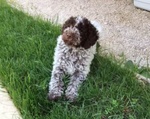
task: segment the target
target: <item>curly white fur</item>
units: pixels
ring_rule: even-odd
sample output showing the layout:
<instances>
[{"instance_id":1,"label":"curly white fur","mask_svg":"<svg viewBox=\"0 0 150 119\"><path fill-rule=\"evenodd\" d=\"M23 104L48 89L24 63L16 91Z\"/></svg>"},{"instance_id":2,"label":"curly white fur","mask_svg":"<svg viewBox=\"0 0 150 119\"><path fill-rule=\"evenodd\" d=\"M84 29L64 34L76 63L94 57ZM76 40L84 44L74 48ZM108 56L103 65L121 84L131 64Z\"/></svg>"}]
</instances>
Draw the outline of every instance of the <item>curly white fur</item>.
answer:
<instances>
[{"instance_id":1,"label":"curly white fur","mask_svg":"<svg viewBox=\"0 0 150 119\"><path fill-rule=\"evenodd\" d=\"M69 46L65 44L65 43L62 39L62 35L60 35L57 40L57 45L55 49L54 60L53 64L53 68L49 85L49 97L51 100L55 99L60 98L64 91L63 87L64 85L62 79L65 74L69 74L70 76L70 81L67 88L65 92L65 96L71 101L74 101L78 95L78 90L81 84L86 79L88 72L89 74L91 62L93 59L96 52L96 44L87 49L81 48L83 47L77 47L79 48ZM98 27L94 25L96 24L92 24L96 27Z\"/></svg>"}]
</instances>

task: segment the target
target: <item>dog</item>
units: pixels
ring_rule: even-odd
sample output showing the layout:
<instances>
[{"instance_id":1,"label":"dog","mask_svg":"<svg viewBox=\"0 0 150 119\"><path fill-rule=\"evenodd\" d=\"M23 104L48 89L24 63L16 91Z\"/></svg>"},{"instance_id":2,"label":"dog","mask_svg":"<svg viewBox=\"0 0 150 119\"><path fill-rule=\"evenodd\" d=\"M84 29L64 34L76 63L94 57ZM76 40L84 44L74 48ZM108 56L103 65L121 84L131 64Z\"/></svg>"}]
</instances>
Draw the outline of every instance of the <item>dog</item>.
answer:
<instances>
[{"instance_id":1,"label":"dog","mask_svg":"<svg viewBox=\"0 0 150 119\"><path fill-rule=\"evenodd\" d=\"M100 34L101 30L101 26L95 21L90 21L86 18L84 17L78 16L76 17L71 17L63 24L62 29L62 35L60 35L57 39L57 45L55 49L54 57L53 68L51 75L51 79L49 83L49 88L48 99L51 100L56 100L60 99L63 93L65 92L65 97L70 101L72 102L76 101L76 100L78 96L78 92L79 88L83 82L84 81L85 81L88 74L90 70L90 65L93 59L96 52L96 44ZM69 83L66 90L64 92L64 87L63 89L64 84L62 80L62 79L65 74L68 74L70 77Z\"/></svg>"}]
</instances>

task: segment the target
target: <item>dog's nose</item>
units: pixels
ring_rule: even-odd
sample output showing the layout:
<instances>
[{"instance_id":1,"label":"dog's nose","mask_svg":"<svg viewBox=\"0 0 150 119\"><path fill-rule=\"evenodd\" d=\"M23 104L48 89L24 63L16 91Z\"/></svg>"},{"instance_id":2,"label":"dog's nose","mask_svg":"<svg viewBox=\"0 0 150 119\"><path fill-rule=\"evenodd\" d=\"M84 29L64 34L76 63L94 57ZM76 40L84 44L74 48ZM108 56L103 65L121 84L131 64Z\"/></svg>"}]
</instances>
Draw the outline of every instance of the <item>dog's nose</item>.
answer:
<instances>
[{"instance_id":1,"label":"dog's nose","mask_svg":"<svg viewBox=\"0 0 150 119\"><path fill-rule=\"evenodd\" d=\"M69 40L72 36L72 34L70 33L66 33L67 38L69 38Z\"/></svg>"},{"instance_id":2,"label":"dog's nose","mask_svg":"<svg viewBox=\"0 0 150 119\"><path fill-rule=\"evenodd\" d=\"M73 36L73 33L68 32L64 32L63 35L62 35L64 40L68 41L72 40Z\"/></svg>"}]
</instances>

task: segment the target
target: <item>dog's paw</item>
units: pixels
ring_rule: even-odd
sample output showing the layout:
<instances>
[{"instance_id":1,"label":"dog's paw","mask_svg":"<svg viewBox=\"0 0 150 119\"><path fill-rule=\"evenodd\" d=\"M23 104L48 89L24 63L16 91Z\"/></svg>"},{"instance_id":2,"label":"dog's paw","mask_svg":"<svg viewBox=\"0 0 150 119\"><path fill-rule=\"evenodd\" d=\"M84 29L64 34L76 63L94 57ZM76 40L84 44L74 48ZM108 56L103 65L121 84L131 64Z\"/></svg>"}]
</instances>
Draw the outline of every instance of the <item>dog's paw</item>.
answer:
<instances>
[{"instance_id":1,"label":"dog's paw","mask_svg":"<svg viewBox=\"0 0 150 119\"><path fill-rule=\"evenodd\" d=\"M71 102L75 102L78 96L78 93L76 91L72 90L66 90L65 96L67 97L65 98Z\"/></svg>"},{"instance_id":2,"label":"dog's paw","mask_svg":"<svg viewBox=\"0 0 150 119\"><path fill-rule=\"evenodd\" d=\"M51 101L56 101L60 99L61 97L61 93L57 92L58 93L54 92L56 93L52 92L49 92L48 95L48 100Z\"/></svg>"},{"instance_id":3,"label":"dog's paw","mask_svg":"<svg viewBox=\"0 0 150 119\"><path fill-rule=\"evenodd\" d=\"M76 102L77 98L77 96L70 95L66 95L66 99L70 102Z\"/></svg>"}]
</instances>

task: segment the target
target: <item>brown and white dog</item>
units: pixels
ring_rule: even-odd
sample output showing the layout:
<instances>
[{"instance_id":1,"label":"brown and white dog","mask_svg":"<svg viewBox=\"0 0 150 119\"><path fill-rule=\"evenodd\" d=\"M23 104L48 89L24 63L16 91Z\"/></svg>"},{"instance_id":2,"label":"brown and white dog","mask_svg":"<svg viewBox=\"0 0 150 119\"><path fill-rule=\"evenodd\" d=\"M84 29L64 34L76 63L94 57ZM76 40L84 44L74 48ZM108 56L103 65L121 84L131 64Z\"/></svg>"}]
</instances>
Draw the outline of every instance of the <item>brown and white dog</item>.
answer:
<instances>
[{"instance_id":1,"label":"brown and white dog","mask_svg":"<svg viewBox=\"0 0 150 119\"><path fill-rule=\"evenodd\" d=\"M93 21L93 22L84 17L71 17L63 24L62 31L62 35L59 36L57 40L57 45L55 49L53 68L49 85L49 89L48 98L50 100L55 100L59 99L62 95L64 91L64 87L63 89L64 84L62 80L62 79L65 74L69 74L70 76L70 81L66 90L65 93L66 98L71 101L75 101L78 95L78 90L83 81L85 80L90 70L90 65L93 59L96 52L96 43L99 37L99 32L100 34L101 29L100 25L97 22Z\"/></svg>"}]
</instances>

